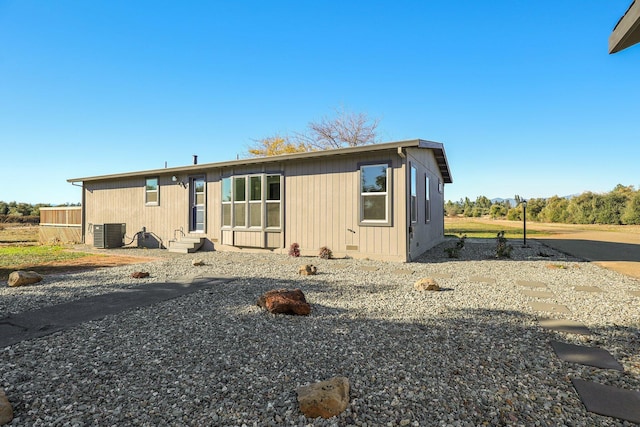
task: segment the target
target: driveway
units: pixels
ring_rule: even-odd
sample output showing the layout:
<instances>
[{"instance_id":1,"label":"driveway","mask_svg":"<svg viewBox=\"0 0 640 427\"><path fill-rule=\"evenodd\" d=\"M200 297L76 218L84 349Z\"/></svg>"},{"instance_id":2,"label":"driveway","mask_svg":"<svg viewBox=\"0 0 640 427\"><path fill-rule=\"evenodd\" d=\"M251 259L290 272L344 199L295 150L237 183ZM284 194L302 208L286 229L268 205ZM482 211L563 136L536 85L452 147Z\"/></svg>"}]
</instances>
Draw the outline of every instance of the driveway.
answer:
<instances>
[{"instance_id":1,"label":"driveway","mask_svg":"<svg viewBox=\"0 0 640 427\"><path fill-rule=\"evenodd\" d=\"M640 234L631 232L627 233L611 231L597 231L572 229L568 232L543 236L536 235L535 239L546 245L555 249L587 260L608 269L614 270L626 275L640 279Z\"/></svg>"}]
</instances>

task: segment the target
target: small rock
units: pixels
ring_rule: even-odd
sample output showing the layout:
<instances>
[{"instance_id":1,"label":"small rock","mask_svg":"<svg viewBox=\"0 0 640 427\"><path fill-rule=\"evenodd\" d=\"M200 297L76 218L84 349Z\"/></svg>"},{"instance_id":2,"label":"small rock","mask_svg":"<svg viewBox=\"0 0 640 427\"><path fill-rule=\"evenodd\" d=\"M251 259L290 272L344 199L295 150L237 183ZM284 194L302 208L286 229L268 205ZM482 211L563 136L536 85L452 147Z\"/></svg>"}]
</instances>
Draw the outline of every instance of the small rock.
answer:
<instances>
[{"instance_id":1,"label":"small rock","mask_svg":"<svg viewBox=\"0 0 640 427\"><path fill-rule=\"evenodd\" d=\"M415 282L414 287L416 290L421 291L438 291L442 289L439 286L433 278L422 278Z\"/></svg>"},{"instance_id":2,"label":"small rock","mask_svg":"<svg viewBox=\"0 0 640 427\"><path fill-rule=\"evenodd\" d=\"M43 277L35 271L15 271L10 274L8 280L8 286L12 287L16 287L36 283L42 281Z\"/></svg>"},{"instance_id":3,"label":"small rock","mask_svg":"<svg viewBox=\"0 0 640 427\"><path fill-rule=\"evenodd\" d=\"M0 426L7 424L13 419L13 409L3 389L0 389Z\"/></svg>"},{"instance_id":4,"label":"small rock","mask_svg":"<svg viewBox=\"0 0 640 427\"><path fill-rule=\"evenodd\" d=\"M313 265L304 265L299 267L299 274L302 275L316 275L317 273L317 267Z\"/></svg>"},{"instance_id":5,"label":"small rock","mask_svg":"<svg viewBox=\"0 0 640 427\"><path fill-rule=\"evenodd\" d=\"M195 266L204 266L205 264L203 260L199 259L196 259L192 261L192 265Z\"/></svg>"},{"instance_id":6,"label":"small rock","mask_svg":"<svg viewBox=\"0 0 640 427\"><path fill-rule=\"evenodd\" d=\"M287 289L281 289L277 290L271 290L260 296L256 304L272 313L306 315L310 314L311 308L309 304L308 304L304 295L300 289L289 290Z\"/></svg>"},{"instance_id":7,"label":"small rock","mask_svg":"<svg viewBox=\"0 0 640 427\"><path fill-rule=\"evenodd\" d=\"M139 271L131 274L131 277L134 278L145 278L150 276L149 272L143 272Z\"/></svg>"},{"instance_id":8,"label":"small rock","mask_svg":"<svg viewBox=\"0 0 640 427\"><path fill-rule=\"evenodd\" d=\"M306 386L299 387L296 391L300 409L303 414L309 418L321 417L327 419L342 413L347 408L349 401L349 380L345 377L335 377L326 381L320 382Z\"/></svg>"}]
</instances>

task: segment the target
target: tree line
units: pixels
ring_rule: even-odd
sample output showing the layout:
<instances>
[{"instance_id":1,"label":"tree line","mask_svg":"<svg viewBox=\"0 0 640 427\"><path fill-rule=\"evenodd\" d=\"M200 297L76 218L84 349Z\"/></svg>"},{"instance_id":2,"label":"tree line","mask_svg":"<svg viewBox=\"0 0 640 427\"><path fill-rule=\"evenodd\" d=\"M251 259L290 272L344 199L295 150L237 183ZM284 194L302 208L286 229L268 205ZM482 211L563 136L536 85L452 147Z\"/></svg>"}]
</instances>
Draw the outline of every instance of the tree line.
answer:
<instances>
[{"instance_id":1,"label":"tree line","mask_svg":"<svg viewBox=\"0 0 640 427\"><path fill-rule=\"evenodd\" d=\"M595 193L588 191L573 197L560 197L556 195L549 198L534 198L526 200L526 214L527 220L556 223L583 224L610 224L621 225L640 224L640 190L636 190L633 186L625 186L618 184L612 191L605 193ZM468 198L462 199L457 202L447 201L445 205L445 215L450 216L479 217L486 216L496 219L522 220L524 212L523 199L517 194L512 201L492 201L484 196L479 196L474 202Z\"/></svg>"}]
</instances>

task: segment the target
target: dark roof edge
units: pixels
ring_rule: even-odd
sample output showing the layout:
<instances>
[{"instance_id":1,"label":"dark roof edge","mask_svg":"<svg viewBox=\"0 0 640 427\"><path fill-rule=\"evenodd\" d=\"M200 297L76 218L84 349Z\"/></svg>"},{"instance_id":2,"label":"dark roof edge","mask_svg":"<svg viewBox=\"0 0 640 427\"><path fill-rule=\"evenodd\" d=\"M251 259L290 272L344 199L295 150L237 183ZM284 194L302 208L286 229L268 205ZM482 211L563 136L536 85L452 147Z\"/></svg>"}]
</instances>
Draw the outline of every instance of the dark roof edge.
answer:
<instances>
[{"instance_id":1,"label":"dark roof edge","mask_svg":"<svg viewBox=\"0 0 640 427\"><path fill-rule=\"evenodd\" d=\"M427 148L432 149L444 158L444 171L442 164L440 167L446 182L446 176L450 177L449 169L444 152L443 144L436 142L416 139L402 141L358 146L328 150L323 150L264 157L250 158L229 161L191 165L177 167L156 169L78 178L67 179L67 182L74 183L132 177L199 171L209 169L224 168L231 167L284 162L301 159L312 159L317 158L352 154L362 152L369 152L387 150L391 150L399 148L412 147Z\"/></svg>"}]
</instances>

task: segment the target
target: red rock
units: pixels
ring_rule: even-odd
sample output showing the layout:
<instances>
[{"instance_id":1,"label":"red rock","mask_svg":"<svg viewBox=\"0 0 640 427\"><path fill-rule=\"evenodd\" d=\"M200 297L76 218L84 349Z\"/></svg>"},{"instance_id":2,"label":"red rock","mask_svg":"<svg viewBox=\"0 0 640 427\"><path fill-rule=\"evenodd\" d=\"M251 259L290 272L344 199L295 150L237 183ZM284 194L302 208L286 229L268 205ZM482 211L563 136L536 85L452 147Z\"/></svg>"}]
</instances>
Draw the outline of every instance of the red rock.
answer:
<instances>
[{"instance_id":1,"label":"red rock","mask_svg":"<svg viewBox=\"0 0 640 427\"><path fill-rule=\"evenodd\" d=\"M270 290L258 298L257 305L275 314L286 314L307 315L311 312L311 307L307 302L304 295L300 289L289 290L287 289Z\"/></svg>"}]
</instances>

